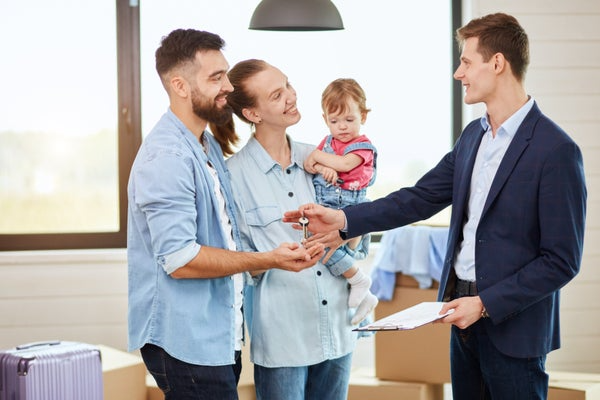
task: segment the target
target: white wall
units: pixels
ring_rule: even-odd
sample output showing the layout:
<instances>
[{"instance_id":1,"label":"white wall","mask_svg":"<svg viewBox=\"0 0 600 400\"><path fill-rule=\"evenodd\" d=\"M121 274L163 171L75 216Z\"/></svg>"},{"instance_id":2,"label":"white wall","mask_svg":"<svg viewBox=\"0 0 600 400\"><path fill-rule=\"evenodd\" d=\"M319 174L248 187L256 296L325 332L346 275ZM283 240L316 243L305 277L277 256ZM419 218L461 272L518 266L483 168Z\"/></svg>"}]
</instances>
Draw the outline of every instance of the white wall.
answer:
<instances>
[{"instance_id":1,"label":"white wall","mask_svg":"<svg viewBox=\"0 0 600 400\"><path fill-rule=\"evenodd\" d=\"M10 348L23 343L50 340L69 340L108 345L120 349L125 349L127 344L127 276L126 253L124 249L109 250L17 252L0 252L0 349Z\"/></svg>"},{"instance_id":2,"label":"white wall","mask_svg":"<svg viewBox=\"0 0 600 400\"><path fill-rule=\"evenodd\" d=\"M589 195L584 256L581 274L562 291L562 328L563 348L551 354L548 360L548 369L594 372L600 373L600 307L596 295L600 290L600 269L594 268L600 261L600 144L600 5L597 0L527 0L471 0L465 2L466 18L498 11L511 13L520 20L530 35L532 61L526 82L529 93L535 97L543 111L569 132L583 149ZM52 339L73 340L104 344L122 349L126 349L127 285L127 272L125 249L108 250L44 252L0 252L0 349L27 342ZM476 108L465 109L467 120L482 111Z\"/></svg>"}]
</instances>

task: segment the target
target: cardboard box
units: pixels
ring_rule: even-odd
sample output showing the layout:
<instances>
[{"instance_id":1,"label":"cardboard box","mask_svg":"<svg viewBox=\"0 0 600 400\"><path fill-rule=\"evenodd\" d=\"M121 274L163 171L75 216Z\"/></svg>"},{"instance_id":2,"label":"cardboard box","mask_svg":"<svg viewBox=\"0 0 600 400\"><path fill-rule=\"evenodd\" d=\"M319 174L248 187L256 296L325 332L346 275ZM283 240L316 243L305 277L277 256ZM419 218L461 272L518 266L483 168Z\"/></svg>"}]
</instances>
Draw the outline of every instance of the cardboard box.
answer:
<instances>
[{"instance_id":1,"label":"cardboard box","mask_svg":"<svg viewBox=\"0 0 600 400\"><path fill-rule=\"evenodd\" d=\"M256 400L256 395L254 383L250 384L245 383L247 384L239 384L238 387L238 392L239 400Z\"/></svg>"},{"instance_id":2,"label":"cardboard box","mask_svg":"<svg viewBox=\"0 0 600 400\"><path fill-rule=\"evenodd\" d=\"M348 400L362 400L366 399L389 400L439 400L443 399L443 386L434 384L387 381L381 380L375 377L373 370L362 368L351 372L348 396Z\"/></svg>"},{"instance_id":3,"label":"cardboard box","mask_svg":"<svg viewBox=\"0 0 600 400\"><path fill-rule=\"evenodd\" d=\"M550 378L549 387L548 400L600 400L600 374L581 373L569 372L549 371L548 373Z\"/></svg>"},{"instance_id":4,"label":"cardboard box","mask_svg":"<svg viewBox=\"0 0 600 400\"><path fill-rule=\"evenodd\" d=\"M246 339L246 343L242 349L242 369L238 386L238 392L239 400L256 400L256 397L254 381L254 369L253 364L250 360L250 343L249 339ZM246 338L249 338L249 336L246 332Z\"/></svg>"},{"instance_id":5,"label":"cardboard box","mask_svg":"<svg viewBox=\"0 0 600 400\"><path fill-rule=\"evenodd\" d=\"M440 384L450 382L450 361L449 357L450 325L444 324L429 324L412 330L402 331L380 331L375 334L375 375L378 379L405 382L418 382ZM436 281L433 289L419 289L417 281L407 275L398 274L396 278L396 285L392 301L380 301L375 310L375 319L377 320L424 301L436 301L438 284Z\"/></svg>"},{"instance_id":6,"label":"cardboard box","mask_svg":"<svg viewBox=\"0 0 600 400\"><path fill-rule=\"evenodd\" d=\"M97 345L101 352L104 390L104 400L146 400L146 368L141 357L130 353L102 345Z\"/></svg>"},{"instance_id":7,"label":"cardboard box","mask_svg":"<svg viewBox=\"0 0 600 400\"><path fill-rule=\"evenodd\" d=\"M242 370L240 376L239 385L249 384L254 384L254 366L250 359L250 343L248 334L246 332L246 344L242 348L241 356L242 360Z\"/></svg>"},{"instance_id":8,"label":"cardboard box","mask_svg":"<svg viewBox=\"0 0 600 400\"><path fill-rule=\"evenodd\" d=\"M164 395L160 389L158 387L154 379L151 374L148 373L146 377L147 396L147 400L164 400Z\"/></svg>"}]
</instances>

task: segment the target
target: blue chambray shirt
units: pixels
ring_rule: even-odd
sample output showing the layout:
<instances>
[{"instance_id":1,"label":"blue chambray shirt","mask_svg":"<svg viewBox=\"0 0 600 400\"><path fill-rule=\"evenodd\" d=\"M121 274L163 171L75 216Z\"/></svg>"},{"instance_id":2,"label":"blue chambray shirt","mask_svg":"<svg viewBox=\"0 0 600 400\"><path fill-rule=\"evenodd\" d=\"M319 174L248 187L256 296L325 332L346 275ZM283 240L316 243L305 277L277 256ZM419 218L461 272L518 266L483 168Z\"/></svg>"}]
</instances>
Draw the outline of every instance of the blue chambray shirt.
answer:
<instances>
[{"instance_id":1,"label":"blue chambray shirt","mask_svg":"<svg viewBox=\"0 0 600 400\"><path fill-rule=\"evenodd\" d=\"M218 173L236 244L240 247L238 227L235 222L229 174L224 163L221 149L213 136L206 131L202 136L206 154L197 139L169 109L142 143L132 167L128 187L129 206L128 219L129 351L137 349L148 343L160 346L172 356L185 362L202 365L220 365L233 364L235 339L234 286L232 277L209 279L174 279L168 275L194 258L202 245L227 249L227 242L221 227L218 202L213 190L214 182L206 165L209 160Z\"/></svg>"},{"instance_id":2,"label":"blue chambray shirt","mask_svg":"<svg viewBox=\"0 0 600 400\"><path fill-rule=\"evenodd\" d=\"M251 342L251 360L256 364L267 367L290 367L311 365L346 355L354 350L357 335L350 323L351 314L347 304L348 294L346 278L333 276L320 262L313 267L297 273L274 269L269 270L256 279L256 285L247 287L244 305ZM294 142L288 137L291 146L292 164L283 169L273 160L255 138L251 137L248 143L226 162L231 174L234 194L241 215L238 219L243 249L247 251L267 251L273 249L283 242L300 242L302 233L281 221L284 211L296 209L303 204L316 201L311 175L304 171L302 162L315 147Z\"/></svg>"}]
</instances>

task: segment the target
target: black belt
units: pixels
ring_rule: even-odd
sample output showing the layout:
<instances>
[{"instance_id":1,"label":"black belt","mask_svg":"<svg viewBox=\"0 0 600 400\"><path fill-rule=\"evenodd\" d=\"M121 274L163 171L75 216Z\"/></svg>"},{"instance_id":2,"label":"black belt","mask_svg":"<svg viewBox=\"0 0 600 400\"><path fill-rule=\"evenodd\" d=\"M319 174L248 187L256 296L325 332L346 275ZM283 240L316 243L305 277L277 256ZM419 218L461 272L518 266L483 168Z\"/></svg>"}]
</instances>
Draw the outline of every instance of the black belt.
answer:
<instances>
[{"instance_id":1,"label":"black belt","mask_svg":"<svg viewBox=\"0 0 600 400\"><path fill-rule=\"evenodd\" d=\"M473 282L460 279L457 278L455 288L455 297L457 298L471 296L477 296L477 289L476 282Z\"/></svg>"}]
</instances>

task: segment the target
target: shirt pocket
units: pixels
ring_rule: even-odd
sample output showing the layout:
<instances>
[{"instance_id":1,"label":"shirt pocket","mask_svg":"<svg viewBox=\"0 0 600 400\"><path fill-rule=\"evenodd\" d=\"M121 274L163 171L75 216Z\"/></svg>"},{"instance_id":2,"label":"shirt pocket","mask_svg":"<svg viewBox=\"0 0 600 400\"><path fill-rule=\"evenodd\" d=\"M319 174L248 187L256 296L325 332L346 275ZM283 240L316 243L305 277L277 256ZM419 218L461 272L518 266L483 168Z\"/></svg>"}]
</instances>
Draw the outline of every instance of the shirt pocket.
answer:
<instances>
[{"instance_id":1,"label":"shirt pocket","mask_svg":"<svg viewBox=\"0 0 600 400\"><path fill-rule=\"evenodd\" d=\"M249 226L256 227L263 227L268 225L274 222L280 221L282 217L283 213L279 206L263 206L245 212L246 217L246 221Z\"/></svg>"}]
</instances>

